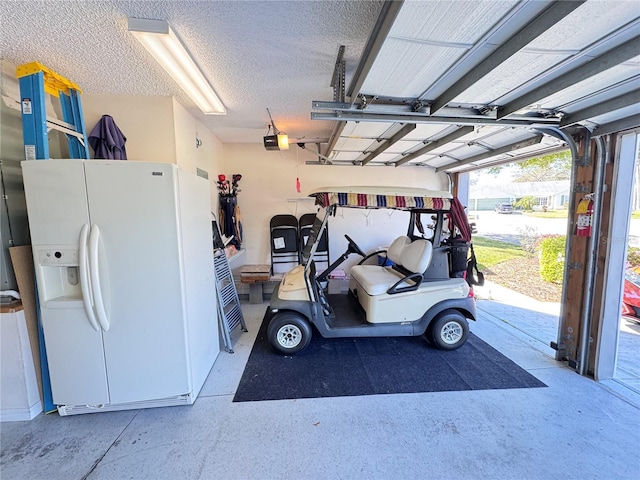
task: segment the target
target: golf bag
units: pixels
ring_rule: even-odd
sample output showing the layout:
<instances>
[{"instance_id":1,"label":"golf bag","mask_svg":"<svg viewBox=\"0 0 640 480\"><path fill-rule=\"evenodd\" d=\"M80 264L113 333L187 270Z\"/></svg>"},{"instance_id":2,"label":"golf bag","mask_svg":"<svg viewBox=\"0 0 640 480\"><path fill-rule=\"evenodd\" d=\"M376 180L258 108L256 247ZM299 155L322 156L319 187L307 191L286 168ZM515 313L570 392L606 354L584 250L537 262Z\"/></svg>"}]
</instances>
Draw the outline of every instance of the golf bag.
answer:
<instances>
[{"instance_id":1,"label":"golf bag","mask_svg":"<svg viewBox=\"0 0 640 480\"><path fill-rule=\"evenodd\" d=\"M460 239L451 239L446 243L449 243L449 256L450 278L464 278L467 270L468 255L470 243Z\"/></svg>"},{"instance_id":2,"label":"golf bag","mask_svg":"<svg viewBox=\"0 0 640 480\"><path fill-rule=\"evenodd\" d=\"M449 255L450 265L450 278L465 278L467 282L470 286L476 285L481 286L484 284L484 275L478 269L474 250L472 244L461 239L450 239ZM471 253L469 256L469 249Z\"/></svg>"},{"instance_id":3,"label":"golf bag","mask_svg":"<svg viewBox=\"0 0 640 480\"><path fill-rule=\"evenodd\" d=\"M228 194L224 195L219 195L220 205L220 213L221 229L223 234L228 237L234 236L230 243L238 249L240 249L242 238L241 234L242 228L238 218L239 210L237 203L237 198L235 195Z\"/></svg>"},{"instance_id":4,"label":"golf bag","mask_svg":"<svg viewBox=\"0 0 640 480\"><path fill-rule=\"evenodd\" d=\"M219 195L219 211L221 233L228 237L233 237L229 243L237 248L235 249L240 249L242 241L243 233L240 210L237 204L237 195L240 191L238 184L242 178L242 174L233 174L231 183L224 174L219 174L217 184Z\"/></svg>"}]
</instances>

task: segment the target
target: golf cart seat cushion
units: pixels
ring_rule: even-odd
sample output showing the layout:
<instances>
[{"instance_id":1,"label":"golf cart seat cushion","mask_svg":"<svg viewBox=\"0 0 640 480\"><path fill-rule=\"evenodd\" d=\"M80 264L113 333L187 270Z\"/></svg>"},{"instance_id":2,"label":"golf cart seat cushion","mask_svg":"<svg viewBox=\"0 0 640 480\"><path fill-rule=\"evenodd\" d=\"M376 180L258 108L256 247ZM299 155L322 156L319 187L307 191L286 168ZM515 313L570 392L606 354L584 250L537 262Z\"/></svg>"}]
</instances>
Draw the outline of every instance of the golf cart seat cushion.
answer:
<instances>
[{"instance_id":1,"label":"golf cart seat cushion","mask_svg":"<svg viewBox=\"0 0 640 480\"><path fill-rule=\"evenodd\" d=\"M390 267L384 267L373 265L358 265L351 268L351 276L369 296L375 296L385 294L394 285L406 275ZM427 268L431 260L432 252L432 246L430 242L426 240L416 240L403 248L399 259L395 263L414 273L423 273ZM398 288L409 287L416 282L403 282Z\"/></svg>"},{"instance_id":2,"label":"golf cart seat cushion","mask_svg":"<svg viewBox=\"0 0 640 480\"><path fill-rule=\"evenodd\" d=\"M420 239L414 241L403 249L400 260L401 265L408 271L416 273L424 273L429 265L430 264L433 250L431 242Z\"/></svg>"},{"instance_id":3,"label":"golf cart seat cushion","mask_svg":"<svg viewBox=\"0 0 640 480\"><path fill-rule=\"evenodd\" d=\"M407 236L400 236L392 242L388 248L386 253L387 259L396 264L401 263L401 256L404 248L411 244L411 239Z\"/></svg>"},{"instance_id":4,"label":"golf cart seat cushion","mask_svg":"<svg viewBox=\"0 0 640 480\"><path fill-rule=\"evenodd\" d=\"M374 265L356 265L351 268L351 275L369 295L379 295L385 293L389 287L402 278L400 272L395 272L390 268ZM400 236L393 241L387 249L386 255L387 259L396 264L400 264L402 252L406 246L411 245L411 239L407 236Z\"/></svg>"},{"instance_id":5,"label":"golf cart seat cushion","mask_svg":"<svg viewBox=\"0 0 640 480\"><path fill-rule=\"evenodd\" d=\"M389 288L403 278L401 274L390 267L383 267L375 265L360 265L352 267L351 272L351 276L364 291L370 296L375 296L385 294Z\"/></svg>"}]
</instances>

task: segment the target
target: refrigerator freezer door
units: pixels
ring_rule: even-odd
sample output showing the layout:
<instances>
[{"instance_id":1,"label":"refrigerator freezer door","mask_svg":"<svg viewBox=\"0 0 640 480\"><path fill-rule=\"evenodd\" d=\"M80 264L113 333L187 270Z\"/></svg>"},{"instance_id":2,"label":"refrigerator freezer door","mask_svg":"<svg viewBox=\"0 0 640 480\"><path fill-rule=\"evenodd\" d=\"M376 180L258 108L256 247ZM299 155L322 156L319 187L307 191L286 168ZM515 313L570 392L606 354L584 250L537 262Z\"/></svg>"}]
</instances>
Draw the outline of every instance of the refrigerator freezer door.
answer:
<instances>
[{"instance_id":1,"label":"refrigerator freezer door","mask_svg":"<svg viewBox=\"0 0 640 480\"><path fill-rule=\"evenodd\" d=\"M83 163L81 160L56 160L52 161L24 161L22 166L36 274L41 310L41 316L47 352L54 404L85 404L92 405L109 403L106 374L101 332L94 329L86 314L77 275L69 274L78 271L80 231L89 221Z\"/></svg>"},{"instance_id":2,"label":"refrigerator freezer door","mask_svg":"<svg viewBox=\"0 0 640 480\"><path fill-rule=\"evenodd\" d=\"M84 162L91 220L100 230L100 283L102 288L104 304L110 327L103 335L111 403L132 402L164 398L191 392L191 381L187 356L184 298L182 289L183 279L177 208L177 171L174 165L139 162L104 161Z\"/></svg>"},{"instance_id":3,"label":"refrigerator freezer door","mask_svg":"<svg viewBox=\"0 0 640 480\"><path fill-rule=\"evenodd\" d=\"M21 163L23 174L27 204L32 245L77 245L82 225L89 223L88 207L85 186L83 162L79 160L66 160L44 161L25 161Z\"/></svg>"}]
</instances>

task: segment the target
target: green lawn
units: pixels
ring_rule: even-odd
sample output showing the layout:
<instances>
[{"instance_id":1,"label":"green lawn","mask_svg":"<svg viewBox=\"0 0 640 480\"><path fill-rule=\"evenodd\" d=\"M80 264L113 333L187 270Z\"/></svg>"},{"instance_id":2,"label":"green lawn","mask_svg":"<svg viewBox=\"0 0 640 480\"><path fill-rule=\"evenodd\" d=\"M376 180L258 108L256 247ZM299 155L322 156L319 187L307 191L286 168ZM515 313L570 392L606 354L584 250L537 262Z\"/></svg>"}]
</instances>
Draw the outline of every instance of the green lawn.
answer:
<instances>
[{"instance_id":1,"label":"green lawn","mask_svg":"<svg viewBox=\"0 0 640 480\"><path fill-rule=\"evenodd\" d=\"M541 218L568 218L568 210L564 209L559 210L551 210L547 212L524 212L524 215Z\"/></svg>"},{"instance_id":2,"label":"green lawn","mask_svg":"<svg viewBox=\"0 0 640 480\"><path fill-rule=\"evenodd\" d=\"M567 210L563 209L561 210L550 210L547 212L522 212L523 214L531 217L546 218L567 218ZM640 211L637 210L631 213L631 218L636 219L640 218Z\"/></svg>"},{"instance_id":3,"label":"green lawn","mask_svg":"<svg viewBox=\"0 0 640 480\"><path fill-rule=\"evenodd\" d=\"M477 236L473 239L474 250L477 260L479 269L489 268L494 265L510 259L527 256L520 246Z\"/></svg>"},{"instance_id":4,"label":"green lawn","mask_svg":"<svg viewBox=\"0 0 640 480\"><path fill-rule=\"evenodd\" d=\"M568 210L564 209L559 210L553 210L546 212L530 212L526 211L522 213L525 215L541 218L568 218ZM640 219L640 211L633 211L631 217L633 219Z\"/></svg>"}]
</instances>

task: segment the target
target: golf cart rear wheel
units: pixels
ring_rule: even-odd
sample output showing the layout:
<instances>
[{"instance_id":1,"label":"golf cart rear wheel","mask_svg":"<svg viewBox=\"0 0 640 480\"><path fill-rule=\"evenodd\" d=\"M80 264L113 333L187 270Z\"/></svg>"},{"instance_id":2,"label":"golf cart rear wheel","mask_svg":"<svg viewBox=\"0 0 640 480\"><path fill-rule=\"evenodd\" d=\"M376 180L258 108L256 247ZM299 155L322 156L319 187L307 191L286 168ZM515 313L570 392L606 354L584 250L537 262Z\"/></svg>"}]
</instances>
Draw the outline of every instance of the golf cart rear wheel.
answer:
<instances>
[{"instance_id":1,"label":"golf cart rear wheel","mask_svg":"<svg viewBox=\"0 0 640 480\"><path fill-rule=\"evenodd\" d=\"M281 353L289 355L301 351L309 345L312 335L312 331L309 322L302 316L294 312L283 312L275 315L270 322L267 329L267 337L272 347Z\"/></svg>"},{"instance_id":2,"label":"golf cart rear wheel","mask_svg":"<svg viewBox=\"0 0 640 480\"><path fill-rule=\"evenodd\" d=\"M455 310L446 310L438 315L432 322L427 331L427 336L433 345L440 349L447 350L453 350L458 348L466 342L468 336L469 328L466 318L459 312Z\"/></svg>"}]
</instances>

